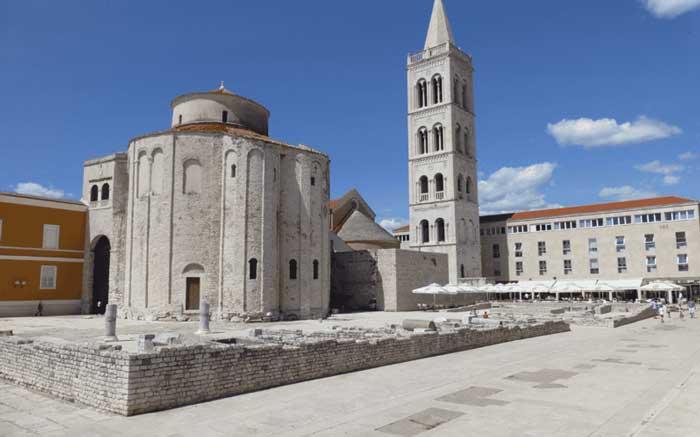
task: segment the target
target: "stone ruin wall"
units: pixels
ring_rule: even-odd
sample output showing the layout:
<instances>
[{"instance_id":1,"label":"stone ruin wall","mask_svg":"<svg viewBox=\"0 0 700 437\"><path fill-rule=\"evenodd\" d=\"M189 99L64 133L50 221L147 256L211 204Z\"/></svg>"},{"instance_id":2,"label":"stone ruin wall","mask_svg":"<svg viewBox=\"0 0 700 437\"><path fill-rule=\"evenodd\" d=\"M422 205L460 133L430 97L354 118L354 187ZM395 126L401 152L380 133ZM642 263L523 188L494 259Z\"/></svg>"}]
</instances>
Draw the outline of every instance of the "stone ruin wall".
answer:
<instances>
[{"instance_id":1,"label":"stone ruin wall","mask_svg":"<svg viewBox=\"0 0 700 437\"><path fill-rule=\"evenodd\" d=\"M130 353L103 345L73 345L44 343L15 338L0 339L0 376L14 383L66 400L77 402L101 410L127 416L168 409L293 383L506 342L569 331L569 325L561 321L521 327L481 330L459 328L452 332L420 334L399 338L356 339L352 338L321 340L296 345L280 344L243 345L215 343L162 347L151 353Z\"/></svg>"}]
</instances>

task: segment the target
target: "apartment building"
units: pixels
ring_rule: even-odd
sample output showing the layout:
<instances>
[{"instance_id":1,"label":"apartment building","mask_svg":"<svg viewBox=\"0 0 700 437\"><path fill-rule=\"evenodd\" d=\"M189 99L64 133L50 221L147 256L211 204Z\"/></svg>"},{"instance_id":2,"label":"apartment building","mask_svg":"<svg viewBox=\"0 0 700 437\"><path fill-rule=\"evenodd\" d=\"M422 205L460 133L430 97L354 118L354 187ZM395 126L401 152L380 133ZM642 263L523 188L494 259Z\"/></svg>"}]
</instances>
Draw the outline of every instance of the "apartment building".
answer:
<instances>
[{"instance_id":1,"label":"apartment building","mask_svg":"<svg viewBox=\"0 0 700 437\"><path fill-rule=\"evenodd\" d=\"M629 285L630 290L653 280L670 280L687 287L690 292L700 293L700 221L697 201L678 197L663 197L648 199L487 216L480 217L481 251L484 276L499 282L554 280L592 280Z\"/></svg>"},{"instance_id":2,"label":"apartment building","mask_svg":"<svg viewBox=\"0 0 700 437\"><path fill-rule=\"evenodd\" d=\"M0 193L0 316L17 316L34 315L41 301L44 315L78 314L81 310L83 268L85 255L87 206L79 202L44 198L12 193Z\"/></svg>"}]
</instances>

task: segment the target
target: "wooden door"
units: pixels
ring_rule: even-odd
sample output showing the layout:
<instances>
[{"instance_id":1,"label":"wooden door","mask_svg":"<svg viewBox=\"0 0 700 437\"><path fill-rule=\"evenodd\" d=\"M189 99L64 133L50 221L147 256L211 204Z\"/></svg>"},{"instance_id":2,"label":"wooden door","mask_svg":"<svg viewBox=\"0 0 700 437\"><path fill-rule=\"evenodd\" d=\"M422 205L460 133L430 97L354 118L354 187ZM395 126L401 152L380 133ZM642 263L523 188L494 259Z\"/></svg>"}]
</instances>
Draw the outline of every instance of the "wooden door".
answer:
<instances>
[{"instance_id":1,"label":"wooden door","mask_svg":"<svg viewBox=\"0 0 700 437\"><path fill-rule=\"evenodd\" d=\"M200 278L186 278L186 310L199 310L200 294Z\"/></svg>"}]
</instances>

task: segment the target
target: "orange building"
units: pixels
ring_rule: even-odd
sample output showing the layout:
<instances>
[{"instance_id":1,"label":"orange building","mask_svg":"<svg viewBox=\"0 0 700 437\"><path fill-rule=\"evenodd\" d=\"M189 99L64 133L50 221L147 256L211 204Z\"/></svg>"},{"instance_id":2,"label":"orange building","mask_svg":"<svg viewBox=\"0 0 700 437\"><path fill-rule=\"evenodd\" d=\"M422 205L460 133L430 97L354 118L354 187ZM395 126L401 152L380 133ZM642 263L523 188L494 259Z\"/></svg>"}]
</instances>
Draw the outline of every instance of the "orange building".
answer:
<instances>
[{"instance_id":1,"label":"orange building","mask_svg":"<svg viewBox=\"0 0 700 437\"><path fill-rule=\"evenodd\" d=\"M87 206L79 202L47 198L11 193L0 193L0 316L18 316L35 315L41 302L44 315L77 314L81 313L81 303L86 240Z\"/></svg>"}]
</instances>

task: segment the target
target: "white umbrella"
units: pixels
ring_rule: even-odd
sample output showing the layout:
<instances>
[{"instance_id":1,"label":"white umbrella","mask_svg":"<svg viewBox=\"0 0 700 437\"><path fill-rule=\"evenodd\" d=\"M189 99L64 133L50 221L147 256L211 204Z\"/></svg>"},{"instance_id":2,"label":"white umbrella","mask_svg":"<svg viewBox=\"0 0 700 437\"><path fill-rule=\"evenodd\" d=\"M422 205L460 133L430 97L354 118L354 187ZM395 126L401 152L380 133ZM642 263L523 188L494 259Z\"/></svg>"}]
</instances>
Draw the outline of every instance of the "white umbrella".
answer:
<instances>
[{"instance_id":1,"label":"white umbrella","mask_svg":"<svg viewBox=\"0 0 700 437\"><path fill-rule=\"evenodd\" d=\"M434 283L427 286L418 288L413 290L413 294L418 294L433 295L433 306L437 305L436 304L436 296L439 294L447 294L447 291L437 283Z\"/></svg>"}]
</instances>

